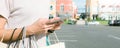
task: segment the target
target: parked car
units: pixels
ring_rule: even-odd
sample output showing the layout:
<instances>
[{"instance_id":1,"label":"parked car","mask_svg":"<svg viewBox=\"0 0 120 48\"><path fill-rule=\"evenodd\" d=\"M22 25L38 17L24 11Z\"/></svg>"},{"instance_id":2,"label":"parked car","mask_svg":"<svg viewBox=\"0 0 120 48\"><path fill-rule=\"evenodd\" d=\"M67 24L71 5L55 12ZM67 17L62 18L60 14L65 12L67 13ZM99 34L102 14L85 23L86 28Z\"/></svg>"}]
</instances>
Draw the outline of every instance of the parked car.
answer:
<instances>
[{"instance_id":1,"label":"parked car","mask_svg":"<svg viewBox=\"0 0 120 48\"><path fill-rule=\"evenodd\" d=\"M70 25L76 24L77 20L73 18L69 18L68 20L68 24L72 24Z\"/></svg>"},{"instance_id":2,"label":"parked car","mask_svg":"<svg viewBox=\"0 0 120 48\"><path fill-rule=\"evenodd\" d=\"M109 20L108 23L110 26L120 26L120 20Z\"/></svg>"}]
</instances>

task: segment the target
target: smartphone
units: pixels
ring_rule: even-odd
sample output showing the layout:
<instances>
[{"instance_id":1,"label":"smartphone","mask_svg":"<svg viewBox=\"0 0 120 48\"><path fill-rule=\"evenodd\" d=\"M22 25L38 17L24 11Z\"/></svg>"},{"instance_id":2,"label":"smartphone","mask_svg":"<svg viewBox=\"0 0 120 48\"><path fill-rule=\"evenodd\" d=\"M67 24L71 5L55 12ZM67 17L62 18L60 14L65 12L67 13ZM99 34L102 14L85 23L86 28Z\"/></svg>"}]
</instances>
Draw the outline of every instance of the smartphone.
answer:
<instances>
[{"instance_id":1,"label":"smartphone","mask_svg":"<svg viewBox=\"0 0 120 48\"><path fill-rule=\"evenodd\" d=\"M57 20L46 24L53 24L57 23L62 22L67 18L69 18L65 16L61 16L60 19L61 20ZM49 19L52 19L54 17L49 17Z\"/></svg>"},{"instance_id":2,"label":"smartphone","mask_svg":"<svg viewBox=\"0 0 120 48\"><path fill-rule=\"evenodd\" d=\"M60 20L57 20L46 24L53 24L61 22L65 21L63 20L69 17L67 17L63 16L65 17L60 17ZM49 33L52 33L56 30L48 30ZM49 18L49 19L53 19L51 18L53 17Z\"/></svg>"},{"instance_id":3,"label":"smartphone","mask_svg":"<svg viewBox=\"0 0 120 48\"><path fill-rule=\"evenodd\" d=\"M63 20L59 20L55 21L54 21L46 24L53 24L61 22L63 22Z\"/></svg>"}]
</instances>

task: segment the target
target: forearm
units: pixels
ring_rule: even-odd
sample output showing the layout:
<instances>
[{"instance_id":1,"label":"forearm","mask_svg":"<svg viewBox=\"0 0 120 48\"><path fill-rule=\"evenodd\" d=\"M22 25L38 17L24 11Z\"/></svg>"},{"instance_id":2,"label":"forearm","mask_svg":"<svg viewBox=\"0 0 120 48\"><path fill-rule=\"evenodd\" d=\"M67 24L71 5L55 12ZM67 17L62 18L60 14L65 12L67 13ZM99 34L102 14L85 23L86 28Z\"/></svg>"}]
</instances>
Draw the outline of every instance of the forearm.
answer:
<instances>
[{"instance_id":1,"label":"forearm","mask_svg":"<svg viewBox=\"0 0 120 48\"><path fill-rule=\"evenodd\" d=\"M0 41L3 36L4 33L5 35L3 39L5 39L3 41L7 42L11 39L10 38L12 35L14 29L6 29L4 28L6 23L7 23L7 19L0 15ZM13 40L17 40L20 33L22 29L23 28L17 28L14 33L12 39ZM28 36L34 34L33 30L32 32L33 27L29 25L30 26L26 26L26 35ZM21 38L23 36L20 36L20 40Z\"/></svg>"},{"instance_id":2,"label":"forearm","mask_svg":"<svg viewBox=\"0 0 120 48\"><path fill-rule=\"evenodd\" d=\"M14 33L15 34L13 34L14 29L6 29L2 30L2 32L0 34L6 33L5 34L3 42L4 40L4 42L8 42L10 39L13 33L12 42L13 41L23 38L22 37L22 33L21 35L20 34L22 30L22 28L17 28ZM35 33L33 33L29 30L29 26L27 27L26 28L26 36L28 36L33 34ZM19 34L21 36L19 37L18 39Z\"/></svg>"}]
</instances>

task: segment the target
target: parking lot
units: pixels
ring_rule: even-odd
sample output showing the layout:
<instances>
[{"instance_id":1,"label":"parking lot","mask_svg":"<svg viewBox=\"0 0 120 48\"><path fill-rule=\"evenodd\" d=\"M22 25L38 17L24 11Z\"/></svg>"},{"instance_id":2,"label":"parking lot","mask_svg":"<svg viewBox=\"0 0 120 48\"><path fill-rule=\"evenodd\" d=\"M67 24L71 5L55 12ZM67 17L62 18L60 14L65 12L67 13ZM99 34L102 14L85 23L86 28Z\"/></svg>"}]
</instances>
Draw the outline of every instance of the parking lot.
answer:
<instances>
[{"instance_id":1,"label":"parking lot","mask_svg":"<svg viewBox=\"0 0 120 48\"><path fill-rule=\"evenodd\" d=\"M120 46L120 26L115 26L101 25L87 25L89 26L81 25L62 25L62 26L61 30L57 30L56 32L58 37L61 42L65 42L65 44L66 48L119 48Z\"/></svg>"}]
</instances>

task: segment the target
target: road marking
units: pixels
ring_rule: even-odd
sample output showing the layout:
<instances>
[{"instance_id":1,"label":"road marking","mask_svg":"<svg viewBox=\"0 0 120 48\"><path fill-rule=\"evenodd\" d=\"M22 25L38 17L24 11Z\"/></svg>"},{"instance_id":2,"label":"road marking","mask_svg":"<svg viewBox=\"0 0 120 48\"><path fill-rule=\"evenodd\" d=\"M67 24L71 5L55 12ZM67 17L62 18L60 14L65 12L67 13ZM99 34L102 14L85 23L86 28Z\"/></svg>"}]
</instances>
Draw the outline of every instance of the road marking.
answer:
<instances>
[{"instance_id":1,"label":"road marking","mask_svg":"<svg viewBox=\"0 0 120 48\"><path fill-rule=\"evenodd\" d=\"M76 35L57 35L57 37L76 37ZM50 35L52 36L48 36L50 37L54 37L54 35Z\"/></svg>"},{"instance_id":2,"label":"road marking","mask_svg":"<svg viewBox=\"0 0 120 48\"><path fill-rule=\"evenodd\" d=\"M68 35L70 34L71 35L75 35L77 33L73 32L69 32L71 33L67 32L65 33L57 33L59 36L59 34L62 35L60 34L65 35L63 34Z\"/></svg>"},{"instance_id":3,"label":"road marking","mask_svg":"<svg viewBox=\"0 0 120 48\"><path fill-rule=\"evenodd\" d=\"M118 37L113 35L109 35L107 36L115 39L120 40L120 37Z\"/></svg>"},{"instance_id":4,"label":"road marking","mask_svg":"<svg viewBox=\"0 0 120 48\"><path fill-rule=\"evenodd\" d=\"M60 36L56 36L59 37L77 37L74 35L58 35ZM55 36L51 36L49 37L53 37Z\"/></svg>"},{"instance_id":5,"label":"road marking","mask_svg":"<svg viewBox=\"0 0 120 48\"><path fill-rule=\"evenodd\" d=\"M79 40L60 40L60 42L77 42ZM56 40L49 40L52 41L58 41Z\"/></svg>"}]
</instances>

